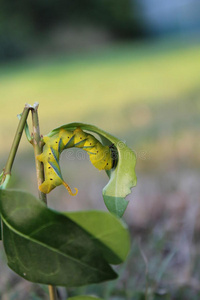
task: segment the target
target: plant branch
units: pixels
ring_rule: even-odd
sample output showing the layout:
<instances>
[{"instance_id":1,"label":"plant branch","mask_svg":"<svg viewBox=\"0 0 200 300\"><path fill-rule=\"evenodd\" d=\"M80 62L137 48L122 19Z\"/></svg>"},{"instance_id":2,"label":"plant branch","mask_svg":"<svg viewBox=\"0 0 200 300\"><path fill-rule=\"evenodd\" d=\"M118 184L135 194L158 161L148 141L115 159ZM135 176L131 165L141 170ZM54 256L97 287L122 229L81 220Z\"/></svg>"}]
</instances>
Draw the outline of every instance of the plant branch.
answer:
<instances>
[{"instance_id":1,"label":"plant branch","mask_svg":"<svg viewBox=\"0 0 200 300\"><path fill-rule=\"evenodd\" d=\"M38 160L37 159L37 155L41 154L42 152L43 144L41 140L39 124L38 113L38 108L39 104L37 103L34 104L34 108L32 111L32 116L33 132L32 139L33 137L32 144L34 149L35 161L36 167L37 179L38 187L41 185L44 180L44 173L43 164ZM47 199L46 194L42 193L38 188L39 197L46 205L47 203Z\"/></svg>"},{"instance_id":2,"label":"plant branch","mask_svg":"<svg viewBox=\"0 0 200 300\"><path fill-rule=\"evenodd\" d=\"M32 108L33 107L28 104L26 104L22 113L21 116L16 132L11 148L7 161L6 165L4 169L1 184L2 182L1 188L6 188L7 185L10 178L11 171L13 164L18 148L26 122L29 112Z\"/></svg>"},{"instance_id":3,"label":"plant branch","mask_svg":"<svg viewBox=\"0 0 200 300\"><path fill-rule=\"evenodd\" d=\"M41 140L39 124L38 112L38 108L39 104L37 103L35 103L33 107L32 113L33 133L33 138L32 143L34 150L35 159L36 167L37 179L38 187L41 185L45 178L44 177L44 171L43 164L38 160L37 159L37 155L41 154L42 153L43 143ZM48 287L50 300L58 300L56 287L49 285ZM42 193L38 188L39 197L39 199L45 203L47 206L47 199L46 194Z\"/></svg>"}]
</instances>

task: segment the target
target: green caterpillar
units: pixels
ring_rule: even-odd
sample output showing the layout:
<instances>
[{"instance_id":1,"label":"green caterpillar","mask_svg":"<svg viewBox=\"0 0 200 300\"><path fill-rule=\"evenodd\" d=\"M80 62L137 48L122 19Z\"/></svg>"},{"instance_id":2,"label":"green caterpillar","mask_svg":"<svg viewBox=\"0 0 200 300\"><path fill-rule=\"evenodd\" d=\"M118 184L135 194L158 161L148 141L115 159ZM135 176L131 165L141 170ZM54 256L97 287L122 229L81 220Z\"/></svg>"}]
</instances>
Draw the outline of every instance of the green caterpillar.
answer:
<instances>
[{"instance_id":1,"label":"green caterpillar","mask_svg":"<svg viewBox=\"0 0 200 300\"><path fill-rule=\"evenodd\" d=\"M107 146L103 146L95 137L90 134L86 133L79 128L77 128L73 131L61 129L58 134L51 137L45 136L43 140L45 144L42 153L36 157L39 161L43 162L44 166L45 180L39 187L40 191L47 194L57 186L63 184L67 189L70 195L76 195L78 191L75 187L76 192L72 193L71 189L63 180L59 164L59 158L62 151L68 148L75 147L81 148L86 151L89 155L91 163L99 170L109 170L113 167L113 163L112 152L111 147Z\"/></svg>"}]
</instances>

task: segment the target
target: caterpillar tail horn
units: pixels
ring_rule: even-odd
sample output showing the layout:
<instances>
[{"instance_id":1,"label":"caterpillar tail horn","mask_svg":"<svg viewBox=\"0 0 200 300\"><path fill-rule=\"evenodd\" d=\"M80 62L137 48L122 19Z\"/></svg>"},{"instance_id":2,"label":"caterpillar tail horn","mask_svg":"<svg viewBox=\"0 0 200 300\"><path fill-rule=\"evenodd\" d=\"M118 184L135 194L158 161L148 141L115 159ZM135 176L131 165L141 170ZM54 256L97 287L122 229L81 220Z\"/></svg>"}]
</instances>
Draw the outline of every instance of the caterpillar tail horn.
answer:
<instances>
[{"instance_id":1,"label":"caterpillar tail horn","mask_svg":"<svg viewBox=\"0 0 200 300\"><path fill-rule=\"evenodd\" d=\"M70 188L67 183L66 184L63 180L63 184L66 188L71 196L73 196L77 195L78 191L78 190L76 187L75 190L76 190L75 193L72 193L71 189Z\"/></svg>"}]
</instances>

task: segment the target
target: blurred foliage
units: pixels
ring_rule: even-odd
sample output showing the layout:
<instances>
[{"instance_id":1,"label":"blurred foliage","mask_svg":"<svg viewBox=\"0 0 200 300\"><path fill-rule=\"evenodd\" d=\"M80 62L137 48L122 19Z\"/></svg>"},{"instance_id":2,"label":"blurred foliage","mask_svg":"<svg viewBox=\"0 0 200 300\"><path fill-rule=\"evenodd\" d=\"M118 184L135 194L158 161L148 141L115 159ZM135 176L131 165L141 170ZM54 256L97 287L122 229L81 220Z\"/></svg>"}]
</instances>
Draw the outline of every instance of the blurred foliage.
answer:
<instances>
[{"instance_id":1,"label":"blurred foliage","mask_svg":"<svg viewBox=\"0 0 200 300\"><path fill-rule=\"evenodd\" d=\"M24 62L14 64L0 68L0 76L2 84L0 91L1 105L0 133L1 153L8 151L18 122L17 118L12 117L21 112L25 102L33 103L37 100L41 106L40 112L41 128L43 134L63 123L78 121L88 123L92 123L129 141L129 146L136 147L140 144L145 149L147 144L151 143L156 153L152 162L157 158L158 163L163 162L162 154L167 152L170 157L174 157L174 147L168 146L177 134L187 127L189 131L199 127L199 75L200 65L198 45L185 45L179 48L173 45L155 43L154 45L143 44L136 47L132 44L109 49L101 53L78 56L64 56L50 60ZM191 147L193 151L193 158L199 156L196 147ZM195 136L189 135L192 140L188 145L194 145ZM23 140L22 144L29 148L27 142ZM49 116L54 116L49 124ZM163 144L161 153L159 145ZM7 136L6 132L13 132ZM177 149L182 146L177 144ZM145 166L148 161L144 160Z\"/></svg>"},{"instance_id":2,"label":"blurred foliage","mask_svg":"<svg viewBox=\"0 0 200 300\"><path fill-rule=\"evenodd\" d=\"M141 23L138 17L136 1L130 0L62 0L58 1L48 0L50 1L42 0L28 1L24 0L14 1L1 0L0 21L0 60L6 60L23 56L32 52L35 47L39 47L39 42L44 38L48 40L48 33L57 26L66 27L70 25L75 26L85 24L91 26L95 26L103 28L111 33L115 38L134 38L143 35L143 31Z\"/></svg>"}]
</instances>

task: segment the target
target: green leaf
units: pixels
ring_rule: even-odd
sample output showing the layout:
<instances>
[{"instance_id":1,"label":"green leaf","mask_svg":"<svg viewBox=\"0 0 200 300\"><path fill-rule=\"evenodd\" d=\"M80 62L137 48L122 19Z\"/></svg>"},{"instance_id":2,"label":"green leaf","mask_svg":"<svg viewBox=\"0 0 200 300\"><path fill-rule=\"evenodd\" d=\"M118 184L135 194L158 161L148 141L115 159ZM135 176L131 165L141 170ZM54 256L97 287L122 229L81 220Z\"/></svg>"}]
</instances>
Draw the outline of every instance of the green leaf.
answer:
<instances>
[{"instance_id":1,"label":"green leaf","mask_svg":"<svg viewBox=\"0 0 200 300\"><path fill-rule=\"evenodd\" d=\"M77 296L68 298L67 300L104 300L101 298L96 298L98 297L83 295L85 296Z\"/></svg>"},{"instance_id":2,"label":"green leaf","mask_svg":"<svg viewBox=\"0 0 200 300\"><path fill-rule=\"evenodd\" d=\"M117 164L112 170L107 173L110 179L108 183L103 190L103 195L104 201L109 211L115 214L120 217L123 215L128 204L128 201L124 199L127 195L131 193L131 188L136 185L137 180L135 172L136 157L134 153L131 149L127 147L125 143L121 141L117 138L102 130L92 125L80 123L70 123L57 128L51 131L47 136L52 136L58 133L61 128L69 130L73 130L78 127L84 130L90 131L96 133L101 137L104 144L112 144L116 147L118 159L117 160Z\"/></svg>"},{"instance_id":3,"label":"green leaf","mask_svg":"<svg viewBox=\"0 0 200 300\"><path fill-rule=\"evenodd\" d=\"M64 215L47 208L43 203L33 196L24 192L12 190L0 190L0 211L3 223L3 241L9 267L21 276L30 281L40 283L65 286L69 287L101 282L107 280L115 279L117 275L112 269L103 257L98 244L92 236L71 219Z\"/></svg>"},{"instance_id":4,"label":"green leaf","mask_svg":"<svg viewBox=\"0 0 200 300\"><path fill-rule=\"evenodd\" d=\"M99 246L105 259L111 264L119 264L123 262L126 258L130 249L130 240L129 233L125 224L121 220L117 218L113 215L109 213L100 211L83 211L79 212L75 212L65 213L65 215L75 222L93 236L99 244Z\"/></svg>"}]
</instances>

